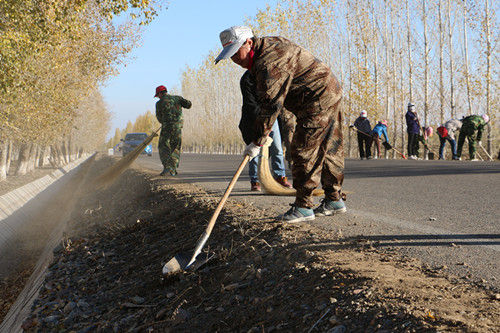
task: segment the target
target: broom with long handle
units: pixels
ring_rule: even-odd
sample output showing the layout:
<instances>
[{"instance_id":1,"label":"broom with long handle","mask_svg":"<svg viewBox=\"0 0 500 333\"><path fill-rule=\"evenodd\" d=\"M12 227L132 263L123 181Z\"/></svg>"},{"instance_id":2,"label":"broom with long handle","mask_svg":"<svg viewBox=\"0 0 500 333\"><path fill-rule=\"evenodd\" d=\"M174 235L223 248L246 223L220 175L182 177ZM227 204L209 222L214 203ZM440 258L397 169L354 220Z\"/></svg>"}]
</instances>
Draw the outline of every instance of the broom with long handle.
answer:
<instances>
[{"instance_id":1,"label":"broom with long handle","mask_svg":"<svg viewBox=\"0 0 500 333\"><path fill-rule=\"evenodd\" d=\"M153 139L161 129L161 127L159 127L139 145L133 150L129 153L123 157L117 162L105 170L95 181L95 183L98 188L102 188L108 186L122 173L132 164L146 147Z\"/></svg>"},{"instance_id":2,"label":"broom with long handle","mask_svg":"<svg viewBox=\"0 0 500 333\"><path fill-rule=\"evenodd\" d=\"M383 142L385 148L388 149L392 149L398 153L398 154L402 156L403 159L407 159L407 157L402 153L398 150L392 146L388 145L390 144L385 145L386 143L386 141ZM354 127L349 127L351 128L357 132L358 132L365 135L370 137L370 135L362 131L361 131Z\"/></svg>"},{"instance_id":3,"label":"broom with long handle","mask_svg":"<svg viewBox=\"0 0 500 333\"><path fill-rule=\"evenodd\" d=\"M477 144L481 147L484 152L488 157L490 161L493 161L493 158L484 147L481 143Z\"/></svg>"}]
</instances>

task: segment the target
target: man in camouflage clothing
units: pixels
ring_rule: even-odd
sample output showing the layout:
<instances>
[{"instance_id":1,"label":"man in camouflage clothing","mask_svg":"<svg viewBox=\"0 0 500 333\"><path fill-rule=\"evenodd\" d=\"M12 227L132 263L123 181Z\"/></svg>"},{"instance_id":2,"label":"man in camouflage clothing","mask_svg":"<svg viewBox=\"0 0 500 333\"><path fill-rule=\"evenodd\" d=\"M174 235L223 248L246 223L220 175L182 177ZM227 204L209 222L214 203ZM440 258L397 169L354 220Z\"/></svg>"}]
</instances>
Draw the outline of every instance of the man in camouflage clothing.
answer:
<instances>
[{"instance_id":1,"label":"man in camouflage clothing","mask_svg":"<svg viewBox=\"0 0 500 333\"><path fill-rule=\"evenodd\" d=\"M239 26L224 30L220 35L221 42L224 48L217 58L216 62L230 57L232 61L251 72L256 81L257 98L261 109L255 125L260 138L246 146L245 153L251 157L256 156L270 131L274 122L284 107L296 116L297 122L291 146L293 185L297 192L295 203L281 218L288 222L298 222L314 220L315 216L330 215L346 211L345 205L341 198L341 189L344 176L343 172L344 164L342 126L342 88L328 67L309 52L284 38L278 37L255 37L249 27ZM312 191L321 183L325 193L325 197L320 206L313 210Z\"/></svg>"},{"instance_id":2,"label":"man in camouflage clothing","mask_svg":"<svg viewBox=\"0 0 500 333\"><path fill-rule=\"evenodd\" d=\"M191 108L191 102L180 96L173 95L169 95L165 86L157 86L155 97L161 98L156 104L156 117L162 125L158 143L159 155L164 168L160 175L165 176L167 173L174 177L177 173L176 170L179 164L181 145L181 141L183 122L182 107L187 109Z\"/></svg>"},{"instance_id":3,"label":"man in camouflage clothing","mask_svg":"<svg viewBox=\"0 0 500 333\"><path fill-rule=\"evenodd\" d=\"M466 117L462 119L462 126L460 130L458 141L457 153L457 157L461 160L461 155L464 143L466 137L469 142L469 156L470 160L477 161L475 157L476 151L476 139L480 146L483 131L486 125L489 121L489 116L485 114L481 116L477 115L473 115ZM478 135L475 137L476 130Z\"/></svg>"}]
</instances>

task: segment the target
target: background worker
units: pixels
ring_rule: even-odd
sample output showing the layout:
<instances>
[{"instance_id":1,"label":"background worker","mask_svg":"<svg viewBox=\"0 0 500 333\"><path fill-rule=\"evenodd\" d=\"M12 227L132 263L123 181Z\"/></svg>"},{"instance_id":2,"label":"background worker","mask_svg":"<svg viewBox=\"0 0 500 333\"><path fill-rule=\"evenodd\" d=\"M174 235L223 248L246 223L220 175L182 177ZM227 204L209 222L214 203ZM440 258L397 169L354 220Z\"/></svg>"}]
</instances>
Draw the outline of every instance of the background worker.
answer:
<instances>
[{"instance_id":1,"label":"background worker","mask_svg":"<svg viewBox=\"0 0 500 333\"><path fill-rule=\"evenodd\" d=\"M452 152L452 160L458 160L457 154L457 150L455 136L455 131L459 131L462 126L461 120L457 119L451 119L441 126L437 128L437 130L440 142L439 155L439 159L442 160L444 159L444 150L447 140L450 144Z\"/></svg>"},{"instance_id":2,"label":"background worker","mask_svg":"<svg viewBox=\"0 0 500 333\"><path fill-rule=\"evenodd\" d=\"M429 126L427 127L422 127L422 132L421 136L419 133L418 137L418 141L422 143L424 147L427 151L431 151L429 144L429 138L432 137L433 133L433 128Z\"/></svg>"},{"instance_id":3,"label":"background worker","mask_svg":"<svg viewBox=\"0 0 500 333\"><path fill-rule=\"evenodd\" d=\"M460 130L458 142L457 156L460 160L461 156L462 150L464 143L466 137L469 142L469 158L473 161L478 161L475 157L476 151L476 140L480 146L483 131L486 125L489 121L489 117L486 113L481 116L477 115L473 115L466 117L462 119L462 126Z\"/></svg>"},{"instance_id":4,"label":"background worker","mask_svg":"<svg viewBox=\"0 0 500 333\"><path fill-rule=\"evenodd\" d=\"M389 141L387 131L387 122L386 120L382 120L377 123L377 124L373 129L371 133L372 133L372 140L374 144L376 150L376 154L374 155L374 159L381 158L381 140L383 135L386 141L389 145Z\"/></svg>"},{"instance_id":5,"label":"background worker","mask_svg":"<svg viewBox=\"0 0 500 333\"><path fill-rule=\"evenodd\" d=\"M160 175L165 176L167 173L174 177L177 173L177 168L179 164L181 145L183 121L182 108L191 108L192 103L180 96L169 95L165 86L161 85L156 88L156 92L154 97L158 97L159 99L156 104L156 118L161 123L162 127L159 138L158 145L160 159L164 168Z\"/></svg>"},{"instance_id":6,"label":"background worker","mask_svg":"<svg viewBox=\"0 0 500 333\"><path fill-rule=\"evenodd\" d=\"M357 135L359 152L361 161L365 158L371 159L371 151L372 137L370 134L372 130L371 125L367 117L367 111L363 110L360 114L360 116L356 119L354 123L351 127L355 127L358 130Z\"/></svg>"},{"instance_id":7,"label":"background worker","mask_svg":"<svg viewBox=\"0 0 500 333\"><path fill-rule=\"evenodd\" d=\"M408 159L418 159L419 155L419 141L420 125L417 114L414 109L415 108L414 104L410 102L408 105L408 110L405 116L406 120L408 137Z\"/></svg>"},{"instance_id":8,"label":"background worker","mask_svg":"<svg viewBox=\"0 0 500 333\"><path fill-rule=\"evenodd\" d=\"M346 211L345 205L341 198L341 189L344 176L343 172L344 166L342 124L342 91L341 86L328 67L309 52L284 38L278 37L254 37L250 28L244 26L227 28L219 35L223 48L215 62L229 58L238 65L249 70L255 78L257 99L260 109L255 126L259 138L247 146L244 153L252 157L257 156L283 106L296 115L297 123L291 146L293 185L296 190L296 198L292 208L280 217L285 222L296 222L313 220L316 215L329 215ZM313 210L312 192L321 183L326 195L320 206Z\"/></svg>"},{"instance_id":9,"label":"background worker","mask_svg":"<svg viewBox=\"0 0 500 333\"><path fill-rule=\"evenodd\" d=\"M256 99L255 85L255 81L248 69L243 75L240 81L240 86L243 98L242 112L242 116L239 124L239 128L242 134L244 140L247 145L258 139L257 133L254 128L255 123L260 110L259 106ZM273 141L269 148L269 152L271 163L271 169L277 182L286 187L293 187L287 180L282 148L280 130L276 120L269 135ZM256 156L249 161L249 175L251 183L251 191L261 191L258 179L258 170L259 156Z\"/></svg>"}]
</instances>

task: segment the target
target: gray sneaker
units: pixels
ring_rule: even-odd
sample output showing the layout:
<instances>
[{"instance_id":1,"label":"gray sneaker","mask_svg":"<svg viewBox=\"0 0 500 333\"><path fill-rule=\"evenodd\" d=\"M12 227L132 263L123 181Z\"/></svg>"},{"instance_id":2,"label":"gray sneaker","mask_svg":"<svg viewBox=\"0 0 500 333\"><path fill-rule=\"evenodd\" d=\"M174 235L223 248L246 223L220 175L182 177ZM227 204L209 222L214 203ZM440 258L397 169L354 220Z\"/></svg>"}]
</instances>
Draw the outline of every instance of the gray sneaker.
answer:
<instances>
[{"instance_id":1,"label":"gray sneaker","mask_svg":"<svg viewBox=\"0 0 500 333\"><path fill-rule=\"evenodd\" d=\"M307 221L311 221L315 219L315 215L313 209L309 208L298 207L292 204L290 205L292 206L285 214L278 216L278 221L281 221L291 223L295 223Z\"/></svg>"},{"instance_id":2,"label":"gray sneaker","mask_svg":"<svg viewBox=\"0 0 500 333\"><path fill-rule=\"evenodd\" d=\"M322 199L320 205L316 208L314 210L314 214L317 216L330 216L335 214L344 213L346 212L346 208L345 204L342 199L335 201L324 199Z\"/></svg>"}]
</instances>

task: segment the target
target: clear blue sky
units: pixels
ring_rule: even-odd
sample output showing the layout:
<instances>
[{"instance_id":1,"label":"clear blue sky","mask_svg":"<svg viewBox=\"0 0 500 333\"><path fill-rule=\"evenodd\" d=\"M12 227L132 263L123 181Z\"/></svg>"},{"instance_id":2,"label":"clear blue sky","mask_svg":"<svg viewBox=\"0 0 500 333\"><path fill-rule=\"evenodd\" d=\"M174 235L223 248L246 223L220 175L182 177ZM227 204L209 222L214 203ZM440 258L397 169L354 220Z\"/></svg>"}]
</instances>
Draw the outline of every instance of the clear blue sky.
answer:
<instances>
[{"instance_id":1,"label":"clear blue sky","mask_svg":"<svg viewBox=\"0 0 500 333\"><path fill-rule=\"evenodd\" d=\"M120 74L109 81L101 90L109 109L113 114L111 135L116 127L124 128L129 120L134 120L139 115L149 110L153 111L156 100L153 96L155 87L162 84L169 88L180 85L180 76L186 65L196 68L213 48L220 48L219 33L230 26L243 24L246 18L254 16L258 9L264 9L268 3L273 5L275 0L171 0L167 9L162 11L156 19L144 30L142 46L134 51L126 67L120 69Z\"/></svg>"}]
</instances>

